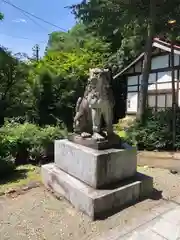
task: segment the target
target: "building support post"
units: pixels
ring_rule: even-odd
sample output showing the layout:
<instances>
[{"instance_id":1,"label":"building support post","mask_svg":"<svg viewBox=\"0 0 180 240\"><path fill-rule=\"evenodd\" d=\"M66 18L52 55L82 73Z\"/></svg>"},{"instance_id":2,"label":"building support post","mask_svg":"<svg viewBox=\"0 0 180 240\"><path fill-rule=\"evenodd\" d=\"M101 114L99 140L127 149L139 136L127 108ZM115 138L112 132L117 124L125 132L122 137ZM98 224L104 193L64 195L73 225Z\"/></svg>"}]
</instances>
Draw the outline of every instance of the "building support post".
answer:
<instances>
[{"instance_id":1,"label":"building support post","mask_svg":"<svg viewBox=\"0 0 180 240\"><path fill-rule=\"evenodd\" d=\"M173 149L175 152L176 148L176 118L177 100L176 94L175 81L175 77L174 60L174 27L176 23L176 20L173 19L168 21L168 24L170 24L172 33L171 44L171 68L172 86L172 137Z\"/></svg>"},{"instance_id":2,"label":"building support post","mask_svg":"<svg viewBox=\"0 0 180 240\"><path fill-rule=\"evenodd\" d=\"M174 43L172 39L171 44L171 69L172 85L172 112L173 110L172 119L172 132L173 140L172 138L173 142L173 150L176 150L176 146L175 148L176 142L176 106L177 108L176 103L176 96L175 81L175 77L174 60Z\"/></svg>"}]
</instances>

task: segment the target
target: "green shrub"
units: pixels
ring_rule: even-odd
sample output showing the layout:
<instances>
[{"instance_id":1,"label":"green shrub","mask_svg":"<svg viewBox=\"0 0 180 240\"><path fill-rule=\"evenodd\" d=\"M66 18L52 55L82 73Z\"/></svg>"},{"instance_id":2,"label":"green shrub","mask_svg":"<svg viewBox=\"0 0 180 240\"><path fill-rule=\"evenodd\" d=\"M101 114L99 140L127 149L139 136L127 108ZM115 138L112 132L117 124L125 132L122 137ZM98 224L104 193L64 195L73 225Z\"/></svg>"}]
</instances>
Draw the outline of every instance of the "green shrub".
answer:
<instances>
[{"instance_id":1,"label":"green shrub","mask_svg":"<svg viewBox=\"0 0 180 240\"><path fill-rule=\"evenodd\" d=\"M120 132L123 131L133 125L135 121L135 117L131 116L126 116L126 117L119 120L117 124L114 125L114 129L116 132Z\"/></svg>"},{"instance_id":2,"label":"green shrub","mask_svg":"<svg viewBox=\"0 0 180 240\"><path fill-rule=\"evenodd\" d=\"M47 126L44 128L40 128L38 134L34 137L34 141L32 142L31 147L29 150L30 155L30 159L35 160L40 159L43 157L48 157L49 154L54 151L54 146L53 144L54 140L59 139L63 139L67 134L67 132L66 131L61 129L58 127Z\"/></svg>"},{"instance_id":3,"label":"green shrub","mask_svg":"<svg viewBox=\"0 0 180 240\"><path fill-rule=\"evenodd\" d=\"M173 116L172 109L167 109L169 110L163 111L155 112L148 110L146 114L146 119L144 123L142 124L138 122L136 122L130 127L126 130L126 139L128 143L132 144L136 144L139 150L172 150L173 148L172 133L172 118ZM180 109L177 109L176 120L176 148L180 150Z\"/></svg>"},{"instance_id":4,"label":"green shrub","mask_svg":"<svg viewBox=\"0 0 180 240\"><path fill-rule=\"evenodd\" d=\"M0 157L13 156L16 164L24 164L28 162L28 160L33 160L38 162L44 157L48 156L48 152L51 145L53 145L54 140L63 138L67 135L66 131L57 126L56 127L48 126L44 128L40 128L39 126L29 123L20 124L15 122L6 122L4 126L0 128Z\"/></svg>"}]
</instances>

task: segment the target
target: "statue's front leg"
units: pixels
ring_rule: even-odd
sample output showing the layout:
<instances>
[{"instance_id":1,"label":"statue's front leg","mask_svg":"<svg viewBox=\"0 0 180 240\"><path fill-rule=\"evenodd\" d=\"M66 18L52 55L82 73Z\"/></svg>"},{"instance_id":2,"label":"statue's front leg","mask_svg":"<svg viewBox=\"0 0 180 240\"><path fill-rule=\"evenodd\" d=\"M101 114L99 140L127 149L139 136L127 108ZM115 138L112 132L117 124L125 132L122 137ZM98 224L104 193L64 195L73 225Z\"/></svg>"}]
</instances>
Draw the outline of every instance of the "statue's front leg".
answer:
<instances>
[{"instance_id":1,"label":"statue's front leg","mask_svg":"<svg viewBox=\"0 0 180 240\"><path fill-rule=\"evenodd\" d=\"M100 134L101 128L101 109L97 108L95 109L94 107L92 110L92 119L93 129L93 133L92 138L94 138L96 140L104 140L104 137L100 135L102 134Z\"/></svg>"},{"instance_id":2,"label":"statue's front leg","mask_svg":"<svg viewBox=\"0 0 180 240\"><path fill-rule=\"evenodd\" d=\"M100 131L100 126L101 120L100 122L101 118L101 113L100 109L96 108L98 109L93 108L92 111L92 120L93 128L93 132L95 132L99 133Z\"/></svg>"},{"instance_id":3,"label":"statue's front leg","mask_svg":"<svg viewBox=\"0 0 180 240\"><path fill-rule=\"evenodd\" d=\"M113 134L113 106L111 104L107 103L103 106L103 115L105 122L107 131L107 135L109 136Z\"/></svg>"}]
</instances>

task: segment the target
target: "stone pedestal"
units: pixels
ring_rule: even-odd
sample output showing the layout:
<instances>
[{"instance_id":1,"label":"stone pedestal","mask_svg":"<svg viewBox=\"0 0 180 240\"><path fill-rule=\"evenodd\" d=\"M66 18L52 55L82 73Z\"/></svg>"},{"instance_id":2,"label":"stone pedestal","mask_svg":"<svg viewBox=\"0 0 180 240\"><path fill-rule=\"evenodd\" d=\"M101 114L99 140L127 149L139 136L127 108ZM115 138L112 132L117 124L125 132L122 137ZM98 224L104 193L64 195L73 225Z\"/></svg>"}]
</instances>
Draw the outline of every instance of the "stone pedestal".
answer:
<instances>
[{"instance_id":1,"label":"stone pedestal","mask_svg":"<svg viewBox=\"0 0 180 240\"><path fill-rule=\"evenodd\" d=\"M55 163L60 169L82 181L90 186L94 188L100 188L117 181L128 178L135 175L137 163L136 151L135 147L130 150L119 149L97 150L90 148L71 142L67 140L56 140L55 143Z\"/></svg>"},{"instance_id":2,"label":"stone pedestal","mask_svg":"<svg viewBox=\"0 0 180 240\"><path fill-rule=\"evenodd\" d=\"M127 150L123 149L96 150L65 140L55 141L55 163L42 166L42 180L46 187L54 191L58 195L63 196L78 209L84 212L93 219L99 217L106 212L112 211L134 202L148 196L152 192L153 184L152 178L136 173L137 160L136 153L136 149L132 148Z\"/></svg>"}]
</instances>

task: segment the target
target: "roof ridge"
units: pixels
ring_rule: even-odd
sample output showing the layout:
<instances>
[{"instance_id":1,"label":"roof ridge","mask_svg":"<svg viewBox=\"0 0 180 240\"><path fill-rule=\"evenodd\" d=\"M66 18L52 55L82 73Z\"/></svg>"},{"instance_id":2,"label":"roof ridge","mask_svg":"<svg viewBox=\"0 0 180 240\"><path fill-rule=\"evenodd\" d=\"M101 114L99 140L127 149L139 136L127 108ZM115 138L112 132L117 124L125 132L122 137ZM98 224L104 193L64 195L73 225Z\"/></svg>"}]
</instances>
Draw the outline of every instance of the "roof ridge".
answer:
<instances>
[{"instance_id":1,"label":"roof ridge","mask_svg":"<svg viewBox=\"0 0 180 240\"><path fill-rule=\"evenodd\" d=\"M167 42L162 40L159 38L155 38L154 37L153 42L156 41L160 43L166 44L166 45L170 46L171 44ZM173 44L173 46L179 49L180 49L180 46L179 46L175 44Z\"/></svg>"}]
</instances>

